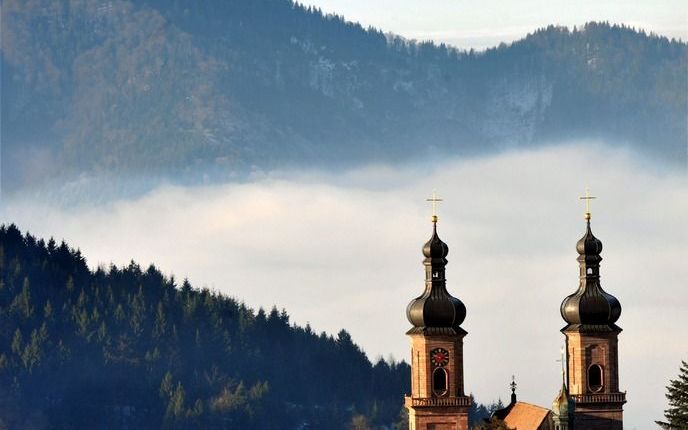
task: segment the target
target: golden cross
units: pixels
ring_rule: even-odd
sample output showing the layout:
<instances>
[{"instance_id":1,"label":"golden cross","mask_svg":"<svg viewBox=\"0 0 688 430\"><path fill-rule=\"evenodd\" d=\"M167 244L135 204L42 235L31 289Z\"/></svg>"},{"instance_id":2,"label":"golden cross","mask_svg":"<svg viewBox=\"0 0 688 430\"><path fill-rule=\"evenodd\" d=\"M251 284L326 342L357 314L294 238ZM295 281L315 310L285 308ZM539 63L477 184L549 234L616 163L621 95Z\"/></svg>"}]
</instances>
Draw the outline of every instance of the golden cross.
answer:
<instances>
[{"instance_id":1,"label":"golden cross","mask_svg":"<svg viewBox=\"0 0 688 430\"><path fill-rule=\"evenodd\" d=\"M557 359L556 362L561 362L561 368L562 380L565 385L565 349L563 346L560 350L561 357L558 361Z\"/></svg>"},{"instance_id":2,"label":"golden cross","mask_svg":"<svg viewBox=\"0 0 688 430\"><path fill-rule=\"evenodd\" d=\"M438 219L436 209L437 211L437 203L443 201L443 199L437 197L435 190L434 190L431 198L425 200L432 203L432 222L436 223Z\"/></svg>"},{"instance_id":3,"label":"golden cross","mask_svg":"<svg viewBox=\"0 0 688 430\"><path fill-rule=\"evenodd\" d=\"M589 192L589 188L586 188L585 196L583 196L579 197L579 200L585 200L586 207L585 218L586 220L590 220L591 216L590 207L590 200L595 199L598 197L591 196Z\"/></svg>"}]
</instances>

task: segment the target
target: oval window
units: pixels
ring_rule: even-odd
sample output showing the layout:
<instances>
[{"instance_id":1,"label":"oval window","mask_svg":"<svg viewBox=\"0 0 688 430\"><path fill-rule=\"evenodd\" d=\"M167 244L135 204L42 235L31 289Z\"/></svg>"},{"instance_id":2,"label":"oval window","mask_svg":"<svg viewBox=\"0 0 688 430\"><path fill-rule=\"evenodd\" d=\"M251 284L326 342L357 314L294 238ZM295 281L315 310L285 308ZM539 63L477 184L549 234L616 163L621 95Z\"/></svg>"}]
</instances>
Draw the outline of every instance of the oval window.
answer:
<instances>
[{"instance_id":1,"label":"oval window","mask_svg":"<svg viewBox=\"0 0 688 430\"><path fill-rule=\"evenodd\" d=\"M447 392L447 378L448 380L446 369L439 367L434 370L433 375L433 391L436 396L444 396Z\"/></svg>"},{"instance_id":2,"label":"oval window","mask_svg":"<svg viewBox=\"0 0 688 430\"><path fill-rule=\"evenodd\" d=\"M596 364L592 364L588 369L588 386L591 392L597 392L601 390L603 386L603 370L601 366Z\"/></svg>"}]
</instances>

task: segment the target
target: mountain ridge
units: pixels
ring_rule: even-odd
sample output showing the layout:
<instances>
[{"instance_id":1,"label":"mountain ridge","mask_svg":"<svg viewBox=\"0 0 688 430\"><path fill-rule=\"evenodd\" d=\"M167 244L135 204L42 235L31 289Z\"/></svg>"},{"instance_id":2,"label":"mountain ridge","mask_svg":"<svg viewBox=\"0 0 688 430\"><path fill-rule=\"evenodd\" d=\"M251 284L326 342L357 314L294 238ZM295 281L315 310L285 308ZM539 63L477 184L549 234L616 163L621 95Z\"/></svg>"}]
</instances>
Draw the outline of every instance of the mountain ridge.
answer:
<instances>
[{"instance_id":1,"label":"mountain ridge","mask_svg":"<svg viewBox=\"0 0 688 430\"><path fill-rule=\"evenodd\" d=\"M551 25L516 41L478 53L425 42L414 43L284 0L209 2L195 8L188 0L131 2L64 1L57 3L45 1L31 3L8 1L3 6L3 186L6 192L27 185L82 175L150 173L182 181L227 180L254 170L267 170L288 165L347 165L373 160L393 162L434 155L465 155L495 152L506 146L524 147L574 138L598 138L627 145L668 163L685 161L687 85L683 76L687 68L688 44L609 23L590 23L572 30Z\"/></svg>"}]
</instances>

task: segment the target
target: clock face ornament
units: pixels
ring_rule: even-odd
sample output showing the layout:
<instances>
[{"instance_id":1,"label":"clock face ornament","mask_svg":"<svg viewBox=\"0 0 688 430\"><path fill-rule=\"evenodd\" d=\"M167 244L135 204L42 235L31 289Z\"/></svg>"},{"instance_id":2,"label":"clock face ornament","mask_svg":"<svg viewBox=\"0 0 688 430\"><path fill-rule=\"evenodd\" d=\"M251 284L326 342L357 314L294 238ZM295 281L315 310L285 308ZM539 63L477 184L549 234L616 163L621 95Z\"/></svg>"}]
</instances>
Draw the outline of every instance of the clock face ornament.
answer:
<instances>
[{"instance_id":1,"label":"clock face ornament","mask_svg":"<svg viewBox=\"0 0 688 430\"><path fill-rule=\"evenodd\" d=\"M449 361L449 353L446 349L438 348L431 351L431 361L434 366L443 367L447 365Z\"/></svg>"}]
</instances>

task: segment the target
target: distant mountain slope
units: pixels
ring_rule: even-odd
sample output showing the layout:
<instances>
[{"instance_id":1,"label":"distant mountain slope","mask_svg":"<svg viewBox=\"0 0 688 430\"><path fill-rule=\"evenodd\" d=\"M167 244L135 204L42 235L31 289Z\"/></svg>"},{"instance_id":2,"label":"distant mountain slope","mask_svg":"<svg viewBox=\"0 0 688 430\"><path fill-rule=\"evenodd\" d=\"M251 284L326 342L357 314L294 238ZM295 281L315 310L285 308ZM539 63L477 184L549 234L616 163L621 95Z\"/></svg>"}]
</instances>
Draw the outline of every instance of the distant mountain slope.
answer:
<instances>
[{"instance_id":1,"label":"distant mountain slope","mask_svg":"<svg viewBox=\"0 0 688 430\"><path fill-rule=\"evenodd\" d=\"M222 429L345 429L355 415L367 416L371 425L390 425L398 420L404 393L410 390L410 368L406 363L370 362L344 329L335 337L314 333L310 327L291 325L286 311L255 312L235 300L206 290L194 290L186 281L179 286L152 266L145 270L132 262L129 267L89 270L81 254L65 245L21 234L15 226L0 226L0 428L19 429L60 428L152 429L157 428Z\"/></svg>"},{"instance_id":2,"label":"distant mountain slope","mask_svg":"<svg viewBox=\"0 0 688 430\"><path fill-rule=\"evenodd\" d=\"M609 24L591 23L574 31L556 26L540 30L522 40L481 53L463 52L427 43L412 43L282 0L215 0L199 3L191 0L101 1L6 0L2 9L2 130L4 187L9 187L78 174L129 173L159 174L192 181L204 176L226 178L252 170L304 164L340 165L363 161L395 161L435 155L484 153L508 146L524 146L580 137L607 138L667 161L686 161L686 140L688 45Z\"/></svg>"}]
</instances>

